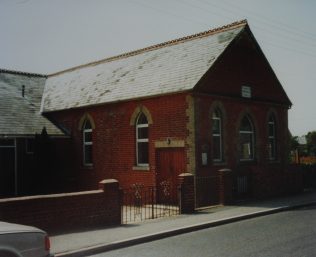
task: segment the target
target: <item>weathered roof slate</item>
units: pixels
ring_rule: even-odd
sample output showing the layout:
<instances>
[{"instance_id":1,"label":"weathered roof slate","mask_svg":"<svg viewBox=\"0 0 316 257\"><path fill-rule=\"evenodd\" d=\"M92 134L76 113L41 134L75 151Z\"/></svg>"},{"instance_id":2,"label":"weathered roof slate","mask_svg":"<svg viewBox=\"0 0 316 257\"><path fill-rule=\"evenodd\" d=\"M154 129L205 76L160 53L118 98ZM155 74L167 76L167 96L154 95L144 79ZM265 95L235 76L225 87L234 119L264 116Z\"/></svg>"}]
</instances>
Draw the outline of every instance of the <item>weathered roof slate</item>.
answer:
<instances>
[{"instance_id":1,"label":"weathered roof slate","mask_svg":"<svg viewBox=\"0 0 316 257\"><path fill-rule=\"evenodd\" d=\"M171 41L129 53L74 68L54 74L48 77L46 81L41 108L41 112L47 112L126 100L191 90L209 69L234 38L240 33L247 24L245 20L222 27L180 39Z\"/></svg>"},{"instance_id":2,"label":"weathered roof slate","mask_svg":"<svg viewBox=\"0 0 316 257\"><path fill-rule=\"evenodd\" d=\"M26 136L33 135L36 133L40 134L45 126L48 134L55 135L63 135L63 133L49 121L40 114L40 105L46 77L42 75L19 72L0 70L0 136ZM22 87L24 84L24 98L22 95Z\"/></svg>"}]
</instances>

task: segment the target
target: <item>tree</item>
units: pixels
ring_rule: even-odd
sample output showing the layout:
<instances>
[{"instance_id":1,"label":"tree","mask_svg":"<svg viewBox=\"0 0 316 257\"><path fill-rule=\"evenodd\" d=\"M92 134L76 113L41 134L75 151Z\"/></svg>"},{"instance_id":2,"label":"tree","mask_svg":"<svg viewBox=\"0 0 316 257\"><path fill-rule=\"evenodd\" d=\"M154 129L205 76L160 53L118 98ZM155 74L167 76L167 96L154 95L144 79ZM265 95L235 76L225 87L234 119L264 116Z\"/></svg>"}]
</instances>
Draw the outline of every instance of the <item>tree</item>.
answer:
<instances>
[{"instance_id":1,"label":"tree","mask_svg":"<svg viewBox=\"0 0 316 257\"><path fill-rule=\"evenodd\" d=\"M307 148L308 154L311 156L316 156L316 131L310 131L312 132L308 132L307 136L306 134Z\"/></svg>"},{"instance_id":2,"label":"tree","mask_svg":"<svg viewBox=\"0 0 316 257\"><path fill-rule=\"evenodd\" d=\"M293 151L297 149L298 149L299 145L298 138L298 136L291 136L290 147L291 150Z\"/></svg>"}]
</instances>

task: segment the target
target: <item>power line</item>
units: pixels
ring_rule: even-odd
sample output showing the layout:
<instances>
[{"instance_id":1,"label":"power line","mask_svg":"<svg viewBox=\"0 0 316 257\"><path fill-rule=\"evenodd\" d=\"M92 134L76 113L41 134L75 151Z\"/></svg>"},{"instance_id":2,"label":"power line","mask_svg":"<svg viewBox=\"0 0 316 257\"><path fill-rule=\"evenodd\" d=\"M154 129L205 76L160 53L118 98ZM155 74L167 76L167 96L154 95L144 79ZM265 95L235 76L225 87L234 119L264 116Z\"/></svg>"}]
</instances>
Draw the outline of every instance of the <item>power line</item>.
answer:
<instances>
[{"instance_id":1,"label":"power line","mask_svg":"<svg viewBox=\"0 0 316 257\"><path fill-rule=\"evenodd\" d=\"M290 39L290 41L285 39L282 35L276 34L279 32L277 31L271 30L256 24L253 24L252 27L256 28L259 30L268 32L269 33L265 34L276 39L286 40L285 44L288 45L293 45L293 43L299 43L299 47L302 48L307 47L312 48L311 51L315 51L316 45L311 45L305 44L307 43L296 38L291 38L287 36L284 36L289 39Z\"/></svg>"},{"instance_id":2,"label":"power line","mask_svg":"<svg viewBox=\"0 0 316 257\"><path fill-rule=\"evenodd\" d=\"M285 46L276 44L269 41L266 41L264 42L274 47L280 48L284 50L286 50L291 52L295 52L299 54L302 54L306 56L311 58L315 58L316 61L316 55L312 54L309 52L307 52L297 49L290 48Z\"/></svg>"},{"instance_id":3,"label":"power line","mask_svg":"<svg viewBox=\"0 0 316 257\"><path fill-rule=\"evenodd\" d=\"M305 44L308 42L305 42L299 39L292 34L288 35L286 31L282 31L282 29L276 28L276 30L271 30L271 29L256 25L252 25L261 31L263 30L269 33L268 35L273 37L275 38L284 39L284 36L290 39L292 41L288 41L287 40L286 45L291 45L294 41L304 45L305 46L314 48L315 46L316 48L316 44L308 45ZM316 56L310 53L314 51L314 49L310 52L306 52L300 49L302 49L303 48L301 44L299 50L296 49L298 48L291 48L271 43L272 42L267 41L269 44L274 46L275 47L279 47L289 51L292 51L306 55L309 57L316 57ZM177 0L177 1L187 5L203 11L208 12L207 10L182 0ZM279 33L279 32L283 32L283 38ZM201 2L205 2L205 0L200 0ZM222 8L223 10L227 10L226 8ZM276 37L272 35L271 34L271 33L275 35L276 35ZM218 7L218 6L214 4L214 6ZM211 4L207 2L207 3L211 5Z\"/></svg>"},{"instance_id":4,"label":"power line","mask_svg":"<svg viewBox=\"0 0 316 257\"><path fill-rule=\"evenodd\" d=\"M226 0L222 0L222 2L226 2L227 5L234 6L235 9L238 9L244 12L251 13L255 16L254 19L260 19L262 23L263 22L271 26L271 25L275 27L279 27L280 29L284 29L288 31L289 33L293 33L300 34L300 36L305 37L307 36L314 40L316 39L316 34L312 33L309 31L303 31L301 27L296 27L290 26L287 24L279 20L277 20L272 17L267 17L261 14L248 9L242 8L239 6L231 2L229 2ZM268 22L269 20L273 22L272 23ZM204 0L199 0L204 2L206 1Z\"/></svg>"},{"instance_id":5,"label":"power line","mask_svg":"<svg viewBox=\"0 0 316 257\"><path fill-rule=\"evenodd\" d=\"M200 21L191 19L184 16L167 11L166 10L161 8L157 8L156 6L149 5L142 2L137 1L133 0L132 0L133 2L146 8L148 8L157 11L161 13L166 14L175 18L181 19L184 20L195 23L198 23L205 26L207 26L209 25L205 23Z\"/></svg>"},{"instance_id":6,"label":"power line","mask_svg":"<svg viewBox=\"0 0 316 257\"><path fill-rule=\"evenodd\" d=\"M133 0L135 4L141 5L145 7L168 15L175 18L184 20L189 21L194 23L198 23L203 25L209 27L209 24L193 19L188 18L185 16L174 13L175 12L166 11L166 9L158 8L155 6L149 5L142 2L137 1ZM264 40L266 43L274 47L288 51L294 52L307 56L311 58L316 58L316 55L312 54L311 52L307 52L301 49L303 48L301 45L300 49L288 47L288 45L291 45L293 40L298 42L300 43L304 43L296 38L291 38L292 41L287 41L286 46L273 43L267 40ZM275 31L256 25L253 26L262 31L263 30L269 32L269 36L273 38L277 38L271 34L276 34L279 36L277 31ZM181 2L182 2L182 4L189 6L190 6L196 9L202 10L205 12L209 12L204 9L200 7L190 3L179 0L176 1ZM224 15L216 13L215 14L212 10L212 13L220 17L224 17L228 18L229 17ZM198 0L201 1L205 2L205 0ZM279 38L283 39L283 37L276 37Z\"/></svg>"},{"instance_id":7,"label":"power line","mask_svg":"<svg viewBox=\"0 0 316 257\"><path fill-rule=\"evenodd\" d=\"M268 18L263 16L261 16L265 18L260 18L261 15L256 15L253 19L258 21L258 23L262 24L266 24L269 28L273 27L274 28L279 32L284 33L282 34L292 40L298 40L296 36L295 35L299 36L299 41L302 41L302 37L309 41L305 42L305 43L310 44L315 47L316 45L313 41L315 40L311 41L311 38L306 38L306 34L298 33L299 31L287 28L284 28L277 23L271 23L266 21L272 18ZM211 3L205 0L197 0L204 3L205 3L210 6L220 9L225 10L223 11L229 12L233 14L237 14L239 15L241 14L237 12L228 8L220 6L214 3ZM246 10L246 13L251 12ZM243 9L239 8L237 8L241 10ZM316 39L316 37L312 39L315 39ZM277 32L272 32L275 33Z\"/></svg>"},{"instance_id":8,"label":"power line","mask_svg":"<svg viewBox=\"0 0 316 257\"><path fill-rule=\"evenodd\" d=\"M185 4L194 8L200 10L209 14L209 10L206 10L202 8L191 3L189 3L185 1L179 0L175 0L183 4ZM219 14L216 12L211 11L213 14L217 16L222 18L223 17L231 19L231 17L224 15Z\"/></svg>"}]
</instances>

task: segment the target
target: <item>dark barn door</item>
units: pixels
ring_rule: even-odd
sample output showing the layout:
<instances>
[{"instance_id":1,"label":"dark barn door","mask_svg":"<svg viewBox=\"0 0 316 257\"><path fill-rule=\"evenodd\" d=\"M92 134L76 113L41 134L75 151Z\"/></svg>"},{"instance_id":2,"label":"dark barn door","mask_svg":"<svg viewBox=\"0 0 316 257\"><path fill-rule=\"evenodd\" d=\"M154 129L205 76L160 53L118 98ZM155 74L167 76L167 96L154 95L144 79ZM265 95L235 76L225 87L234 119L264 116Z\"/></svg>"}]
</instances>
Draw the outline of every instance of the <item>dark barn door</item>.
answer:
<instances>
[{"instance_id":1,"label":"dark barn door","mask_svg":"<svg viewBox=\"0 0 316 257\"><path fill-rule=\"evenodd\" d=\"M178 175L185 172L185 167L184 148L161 148L157 150L156 160L157 164L156 166L157 170L156 180L157 194L157 199L158 203L177 203L178 199L177 195Z\"/></svg>"},{"instance_id":2,"label":"dark barn door","mask_svg":"<svg viewBox=\"0 0 316 257\"><path fill-rule=\"evenodd\" d=\"M14 141L12 146L11 144L12 142L8 140L0 140L0 197L14 196L15 194L15 152Z\"/></svg>"}]
</instances>

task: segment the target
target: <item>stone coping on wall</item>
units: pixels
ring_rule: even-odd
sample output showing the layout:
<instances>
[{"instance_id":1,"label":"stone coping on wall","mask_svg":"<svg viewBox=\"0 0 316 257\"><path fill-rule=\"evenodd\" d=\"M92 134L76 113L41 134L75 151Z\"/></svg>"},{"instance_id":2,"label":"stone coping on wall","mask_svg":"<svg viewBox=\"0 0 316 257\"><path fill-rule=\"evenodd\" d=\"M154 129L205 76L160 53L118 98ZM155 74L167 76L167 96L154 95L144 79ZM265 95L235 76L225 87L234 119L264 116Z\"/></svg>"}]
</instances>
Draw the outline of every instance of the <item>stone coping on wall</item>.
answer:
<instances>
[{"instance_id":1,"label":"stone coping on wall","mask_svg":"<svg viewBox=\"0 0 316 257\"><path fill-rule=\"evenodd\" d=\"M38 199L57 198L68 197L84 195L91 194L98 194L103 192L103 190L99 189L101 190L96 190L84 191L67 193L51 194L44 195L26 196L18 197L6 198L0 199L0 203L10 202L17 201L24 201Z\"/></svg>"}]
</instances>

